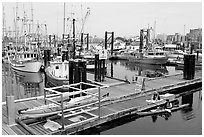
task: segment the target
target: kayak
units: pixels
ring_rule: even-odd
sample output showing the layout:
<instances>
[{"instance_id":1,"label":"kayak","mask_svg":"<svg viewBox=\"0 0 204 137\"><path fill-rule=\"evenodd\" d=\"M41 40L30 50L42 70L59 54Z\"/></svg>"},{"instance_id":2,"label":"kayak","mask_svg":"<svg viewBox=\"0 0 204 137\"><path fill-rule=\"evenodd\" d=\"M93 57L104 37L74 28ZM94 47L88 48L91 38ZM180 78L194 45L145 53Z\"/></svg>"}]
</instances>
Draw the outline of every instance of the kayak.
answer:
<instances>
[{"instance_id":1,"label":"kayak","mask_svg":"<svg viewBox=\"0 0 204 137\"><path fill-rule=\"evenodd\" d=\"M142 112L138 112L137 115L142 116L146 116L159 114L164 113L170 113L181 109L189 106L189 104L183 104L179 106L174 106L173 108L169 109L162 108L160 109L155 109L150 111Z\"/></svg>"},{"instance_id":2,"label":"kayak","mask_svg":"<svg viewBox=\"0 0 204 137\"><path fill-rule=\"evenodd\" d=\"M21 114L21 119L34 118L44 117L52 115L61 113L62 112L61 108L62 107L58 105L53 103L50 103L50 104L32 108L21 110L20 109L19 114ZM77 105L85 103L89 101L93 101L93 102L98 100L99 99L92 95L88 95L84 96L73 98L69 101L67 102L63 102L63 111L65 111L72 107L73 107Z\"/></svg>"}]
</instances>

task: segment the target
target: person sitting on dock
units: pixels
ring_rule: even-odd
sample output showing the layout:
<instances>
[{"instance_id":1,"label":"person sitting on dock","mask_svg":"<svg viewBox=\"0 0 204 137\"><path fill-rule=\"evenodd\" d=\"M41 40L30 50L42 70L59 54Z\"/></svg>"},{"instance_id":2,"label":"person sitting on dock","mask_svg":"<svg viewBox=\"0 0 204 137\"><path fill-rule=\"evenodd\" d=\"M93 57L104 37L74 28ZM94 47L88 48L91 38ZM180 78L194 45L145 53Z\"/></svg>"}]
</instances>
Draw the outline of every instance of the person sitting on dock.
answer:
<instances>
[{"instance_id":1,"label":"person sitting on dock","mask_svg":"<svg viewBox=\"0 0 204 137\"><path fill-rule=\"evenodd\" d=\"M168 100L170 99L166 99L165 108L167 109L171 109L173 107L172 103Z\"/></svg>"},{"instance_id":2,"label":"person sitting on dock","mask_svg":"<svg viewBox=\"0 0 204 137\"><path fill-rule=\"evenodd\" d=\"M152 99L153 101L157 101L160 100L160 96L158 92L156 90L153 94Z\"/></svg>"}]
</instances>

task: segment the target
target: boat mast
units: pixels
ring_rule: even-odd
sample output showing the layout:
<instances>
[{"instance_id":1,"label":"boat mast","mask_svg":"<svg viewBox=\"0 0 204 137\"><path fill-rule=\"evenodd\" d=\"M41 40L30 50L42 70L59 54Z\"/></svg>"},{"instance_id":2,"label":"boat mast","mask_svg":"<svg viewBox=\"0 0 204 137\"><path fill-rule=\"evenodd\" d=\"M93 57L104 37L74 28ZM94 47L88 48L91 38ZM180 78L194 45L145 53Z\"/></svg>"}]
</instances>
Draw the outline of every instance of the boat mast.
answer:
<instances>
[{"instance_id":1,"label":"boat mast","mask_svg":"<svg viewBox=\"0 0 204 137\"><path fill-rule=\"evenodd\" d=\"M16 46L18 49L18 31L17 27L18 15L18 4L16 4L16 10L15 23L15 34ZM17 50L16 49L16 51L17 51Z\"/></svg>"},{"instance_id":2,"label":"boat mast","mask_svg":"<svg viewBox=\"0 0 204 137\"><path fill-rule=\"evenodd\" d=\"M3 26L2 31L3 33L2 38L3 36L2 40L4 40L5 32L6 27L4 26L6 25L5 21L5 17L4 6L3 7Z\"/></svg>"},{"instance_id":3,"label":"boat mast","mask_svg":"<svg viewBox=\"0 0 204 137\"><path fill-rule=\"evenodd\" d=\"M32 28L31 32L32 36L33 39L33 29L34 25L33 12L33 6L31 2L31 16Z\"/></svg>"},{"instance_id":4,"label":"boat mast","mask_svg":"<svg viewBox=\"0 0 204 137\"><path fill-rule=\"evenodd\" d=\"M66 3L64 3L64 13L63 26L63 34L65 34L65 19L66 21L65 14L65 7ZM64 40L63 41L64 43Z\"/></svg>"}]
</instances>

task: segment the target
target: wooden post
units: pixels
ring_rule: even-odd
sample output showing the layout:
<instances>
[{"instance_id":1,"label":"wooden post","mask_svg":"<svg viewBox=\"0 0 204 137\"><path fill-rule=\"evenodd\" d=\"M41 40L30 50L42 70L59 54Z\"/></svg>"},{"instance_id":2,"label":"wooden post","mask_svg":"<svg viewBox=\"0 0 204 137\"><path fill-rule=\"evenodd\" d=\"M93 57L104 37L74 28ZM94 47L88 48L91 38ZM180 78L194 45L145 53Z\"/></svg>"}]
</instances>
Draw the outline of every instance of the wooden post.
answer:
<instances>
[{"instance_id":1,"label":"wooden post","mask_svg":"<svg viewBox=\"0 0 204 137\"><path fill-rule=\"evenodd\" d=\"M95 54L95 70L94 68L95 76L95 81L98 81L98 64L99 58L99 54Z\"/></svg>"},{"instance_id":2,"label":"wooden post","mask_svg":"<svg viewBox=\"0 0 204 137\"><path fill-rule=\"evenodd\" d=\"M44 66L47 67L48 65L49 60L50 62L50 55L51 51L49 50L44 50Z\"/></svg>"},{"instance_id":3,"label":"wooden post","mask_svg":"<svg viewBox=\"0 0 204 137\"><path fill-rule=\"evenodd\" d=\"M113 55L114 45L114 32L112 32L111 45L111 57Z\"/></svg>"},{"instance_id":4,"label":"wooden post","mask_svg":"<svg viewBox=\"0 0 204 137\"><path fill-rule=\"evenodd\" d=\"M46 105L47 104L46 97L46 90L44 88L44 104Z\"/></svg>"},{"instance_id":5,"label":"wooden post","mask_svg":"<svg viewBox=\"0 0 204 137\"><path fill-rule=\"evenodd\" d=\"M76 83L80 82L80 71L78 70L80 70L79 66L79 62L78 61L74 61L74 66L73 64L74 68L74 83Z\"/></svg>"},{"instance_id":6,"label":"wooden post","mask_svg":"<svg viewBox=\"0 0 204 137\"><path fill-rule=\"evenodd\" d=\"M62 34L62 38L63 46L64 48L64 38L65 34Z\"/></svg>"},{"instance_id":7,"label":"wooden post","mask_svg":"<svg viewBox=\"0 0 204 137\"><path fill-rule=\"evenodd\" d=\"M111 76L113 79L113 62L111 62Z\"/></svg>"},{"instance_id":8,"label":"wooden post","mask_svg":"<svg viewBox=\"0 0 204 137\"><path fill-rule=\"evenodd\" d=\"M199 51L197 49L197 60L198 62L199 55Z\"/></svg>"},{"instance_id":9,"label":"wooden post","mask_svg":"<svg viewBox=\"0 0 204 137\"><path fill-rule=\"evenodd\" d=\"M61 109L62 113L61 111L62 115L62 118L61 116L62 122L62 129L64 129L64 112L63 108L64 110L63 103L63 94L61 94Z\"/></svg>"},{"instance_id":10,"label":"wooden post","mask_svg":"<svg viewBox=\"0 0 204 137\"><path fill-rule=\"evenodd\" d=\"M102 59L102 81L106 80L105 79L105 69L106 71L105 64L105 59Z\"/></svg>"},{"instance_id":11,"label":"wooden post","mask_svg":"<svg viewBox=\"0 0 204 137\"><path fill-rule=\"evenodd\" d=\"M89 33L87 33L87 50L89 50Z\"/></svg>"},{"instance_id":12,"label":"wooden post","mask_svg":"<svg viewBox=\"0 0 204 137\"><path fill-rule=\"evenodd\" d=\"M49 35L49 44L51 48L51 35Z\"/></svg>"},{"instance_id":13,"label":"wooden post","mask_svg":"<svg viewBox=\"0 0 204 137\"><path fill-rule=\"evenodd\" d=\"M189 80L194 79L195 71L195 55L191 54L188 54L184 55L184 63L183 74L183 78Z\"/></svg>"},{"instance_id":14,"label":"wooden post","mask_svg":"<svg viewBox=\"0 0 204 137\"><path fill-rule=\"evenodd\" d=\"M7 114L8 118L7 116L7 122L9 126L10 124L10 126L15 124L15 109L14 96L12 95L10 96L6 96L6 100Z\"/></svg>"},{"instance_id":15,"label":"wooden post","mask_svg":"<svg viewBox=\"0 0 204 137\"><path fill-rule=\"evenodd\" d=\"M144 91L145 89L145 78L142 79L142 84L141 91Z\"/></svg>"},{"instance_id":16,"label":"wooden post","mask_svg":"<svg viewBox=\"0 0 204 137\"><path fill-rule=\"evenodd\" d=\"M73 19L73 57L75 60L75 48L76 50L75 45L75 19Z\"/></svg>"},{"instance_id":17,"label":"wooden post","mask_svg":"<svg viewBox=\"0 0 204 137\"><path fill-rule=\"evenodd\" d=\"M73 60L70 60L69 63L69 84L73 84L73 71L74 73L73 69L74 65L73 67Z\"/></svg>"},{"instance_id":18,"label":"wooden post","mask_svg":"<svg viewBox=\"0 0 204 137\"><path fill-rule=\"evenodd\" d=\"M105 49L107 49L107 31L105 31Z\"/></svg>"},{"instance_id":19,"label":"wooden post","mask_svg":"<svg viewBox=\"0 0 204 137\"><path fill-rule=\"evenodd\" d=\"M101 81L101 60L98 60L98 79L100 83Z\"/></svg>"},{"instance_id":20,"label":"wooden post","mask_svg":"<svg viewBox=\"0 0 204 137\"><path fill-rule=\"evenodd\" d=\"M140 44L139 51L141 54L143 47L143 29L141 29L140 32Z\"/></svg>"},{"instance_id":21,"label":"wooden post","mask_svg":"<svg viewBox=\"0 0 204 137\"><path fill-rule=\"evenodd\" d=\"M85 83L87 82L87 78L86 67L86 62L87 61L83 60L82 69L83 67L82 72L82 82L86 82ZM82 88L85 89L86 89L86 85L83 85Z\"/></svg>"}]
</instances>

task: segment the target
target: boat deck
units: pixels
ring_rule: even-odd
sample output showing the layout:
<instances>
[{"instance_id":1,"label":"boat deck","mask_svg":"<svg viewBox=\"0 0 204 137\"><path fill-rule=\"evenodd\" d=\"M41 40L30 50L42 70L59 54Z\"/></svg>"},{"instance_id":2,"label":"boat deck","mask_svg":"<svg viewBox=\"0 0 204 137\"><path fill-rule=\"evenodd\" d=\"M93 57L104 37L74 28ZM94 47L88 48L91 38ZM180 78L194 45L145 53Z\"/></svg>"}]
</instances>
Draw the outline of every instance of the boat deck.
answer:
<instances>
[{"instance_id":1,"label":"boat deck","mask_svg":"<svg viewBox=\"0 0 204 137\"><path fill-rule=\"evenodd\" d=\"M46 123L46 119L41 119L34 122L29 122L25 120L17 120L15 124L11 126L7 125L7 109L5 104L2 105L2 135L23 135L34 134L38 135L59 134L72 134L85 129L92 127L129 115L139 112L146 109L154 107L165 102L163 100L157 103L149 103L145 100L149 100L151 98L151 94L156 90L161 93L172 92L176 89L180 89L187 88L193 85L202 83L202 71L197 71L193 80L183 80L183 74L180 74L158 78L145 80L145 88L141 93L141 85L135 82L128 83L126 82L115 80L117 79L106 78L106 80L100 83L110 86L107 88L101 89L101 93L110 93L106 100L102 101L100 107L100 112L97 104L82 107L82 106L71 110L65 113L65 130L60 130L52 131L44 127ZM17 111L23 109L36 107L44 104L44 98L38 99L37 98L32 100L15 103L16 119L19 115ZM57 123L61 124L60 116L56 115L54 118L50 116L50 120L51 119ZM93 75L87 75L88 79L93 79ZM98 117L100 113L100 118Z\"/></svg>"}]
</instances>

